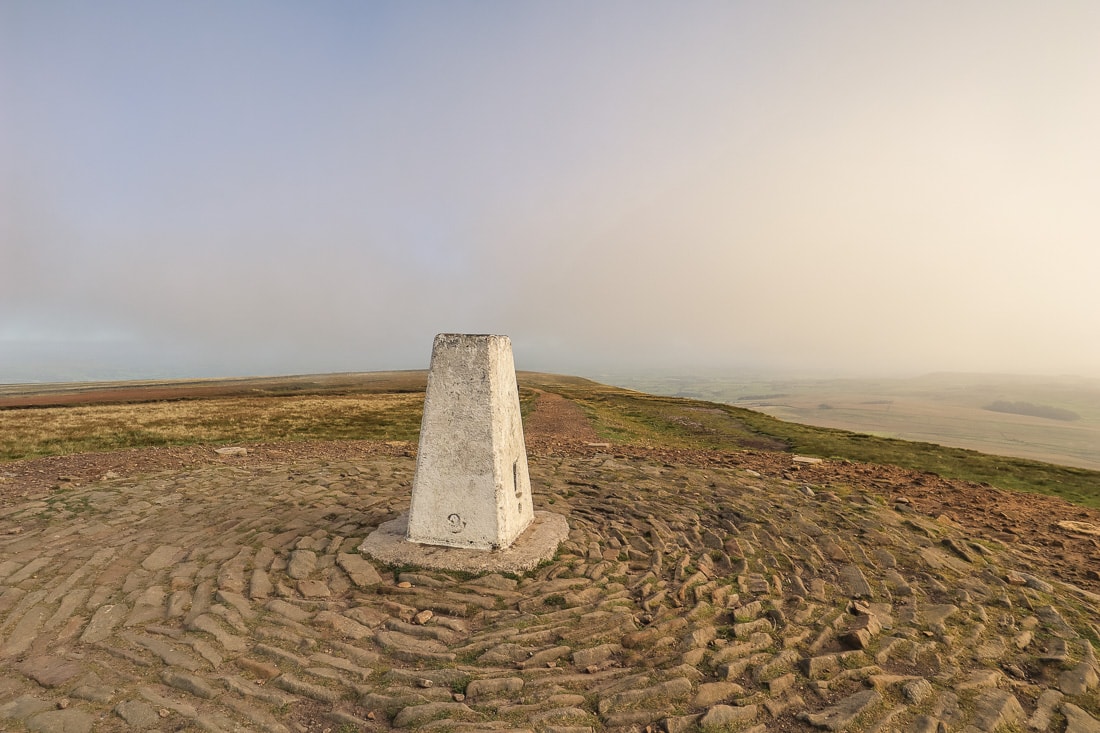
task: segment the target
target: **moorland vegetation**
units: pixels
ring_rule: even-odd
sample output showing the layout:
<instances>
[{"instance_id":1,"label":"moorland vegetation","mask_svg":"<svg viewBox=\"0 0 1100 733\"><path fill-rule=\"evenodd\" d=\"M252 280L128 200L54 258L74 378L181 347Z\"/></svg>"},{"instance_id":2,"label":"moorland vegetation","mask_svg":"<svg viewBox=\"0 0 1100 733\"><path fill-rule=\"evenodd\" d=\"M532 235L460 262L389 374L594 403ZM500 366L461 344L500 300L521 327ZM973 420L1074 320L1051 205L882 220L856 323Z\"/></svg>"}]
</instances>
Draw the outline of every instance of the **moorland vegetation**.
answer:
<instances>
[{"instance_id":1,"label":"moorland vegetation","mask_svg":"<svg viewBox=\"0 0 1100 733\"><path fill-rule=\"evenodd\" d=\"M63 396L81 388L6 387L0 399L0 461L154 446L219 445L285 441L365 439L383 441L415 442L418 436L426 372L398 372L383 378L377 374L250 380L206 381L199 394L172 383L115 384L108 390L93 391L78 405ZM521 372L519 376L522 406L528 411L540 391L558 394L582 410L600 437L610 443L643 447L715 451L768 450L899 467L1008 489L1054 495L1085 506L1100 507L1100 472L1025 459L788 422L749 409L695 399L653 395L566 376ZM34 407L5 407L5 401L23 404L31 393L55 395Z\"/></svg>"}]
</instances>

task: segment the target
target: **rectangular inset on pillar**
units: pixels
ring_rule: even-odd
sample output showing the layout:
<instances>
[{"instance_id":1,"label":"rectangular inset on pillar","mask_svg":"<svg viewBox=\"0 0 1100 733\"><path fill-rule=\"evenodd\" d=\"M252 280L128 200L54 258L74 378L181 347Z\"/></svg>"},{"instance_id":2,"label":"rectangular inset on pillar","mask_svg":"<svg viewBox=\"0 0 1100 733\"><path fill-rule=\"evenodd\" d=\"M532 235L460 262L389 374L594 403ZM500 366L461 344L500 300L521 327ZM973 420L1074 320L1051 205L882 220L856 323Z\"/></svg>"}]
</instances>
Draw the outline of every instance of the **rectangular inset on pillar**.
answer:
<instances>
[{"instance_id":1,"label":"rectangular inset on pillar","mask_svg":"<svg viewBox=\"0 0 1100 733\"><path fill-rule=\"evenodd\" d=\"M423 414L407 532L409 542L488 550L509 547L534 518L529 475L511 343L507 336L493 335L439 334L434 341Z\"/></svg>"}]
</instances>

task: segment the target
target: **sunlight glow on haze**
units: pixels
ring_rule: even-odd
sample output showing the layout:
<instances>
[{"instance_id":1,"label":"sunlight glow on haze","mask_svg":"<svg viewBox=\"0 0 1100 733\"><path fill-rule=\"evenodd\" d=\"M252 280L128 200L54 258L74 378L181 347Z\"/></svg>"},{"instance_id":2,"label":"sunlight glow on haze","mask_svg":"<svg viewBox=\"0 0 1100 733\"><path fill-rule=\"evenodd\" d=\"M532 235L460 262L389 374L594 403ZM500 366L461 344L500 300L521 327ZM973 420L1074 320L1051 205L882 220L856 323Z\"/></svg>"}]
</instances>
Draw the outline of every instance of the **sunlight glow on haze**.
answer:
<instances>
[{"instance_id":1,"label":"sunlight glow on haze","mask_svg":"<svg viewBox=\"0 0 1100 733\"><path fill-rule=\"evenodd\" d=\"M451 331L508 333L521 368L583 373L606 368L724 366L915 373L925 370L1100 373L1100 5L1094 2L673 2L172 3L0 0L0 381L97 376L273 374L425 367L434 333Z\"/></svg>"}]
</instances>

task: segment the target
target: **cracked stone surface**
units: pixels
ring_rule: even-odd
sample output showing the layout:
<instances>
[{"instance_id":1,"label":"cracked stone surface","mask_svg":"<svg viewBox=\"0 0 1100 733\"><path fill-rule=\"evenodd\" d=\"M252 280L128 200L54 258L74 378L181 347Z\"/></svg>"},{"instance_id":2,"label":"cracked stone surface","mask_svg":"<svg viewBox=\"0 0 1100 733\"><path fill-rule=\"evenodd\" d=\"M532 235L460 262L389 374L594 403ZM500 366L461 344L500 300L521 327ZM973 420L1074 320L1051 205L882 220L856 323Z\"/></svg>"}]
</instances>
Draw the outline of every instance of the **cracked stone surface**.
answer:
<instances>
[{"instance_id":1,"label":"cracked stone surface","mask_svg":"<svg viewBox=\"0 0 1100 733\"><path fill-rule=\"evenodd\" d=\"M530 456L536 508L569 516L570 534L552 561L525 575L454 573L370 562L355 551L371 530L407 511L414 458L395 451L275 464L209 464L190 470L94 481L0 509L0 729L18 731L202 730L291 732L411 729L638 730L820 730L1098 730L1100 709L1096 652L1100 639L1100 597L1046 575L1041 559L1013 545L969 536L957 526L885 501L868 488L815 485L797 477L793 459L747 453L683 462L613 452Z\"/></svg>"}]
</instances>

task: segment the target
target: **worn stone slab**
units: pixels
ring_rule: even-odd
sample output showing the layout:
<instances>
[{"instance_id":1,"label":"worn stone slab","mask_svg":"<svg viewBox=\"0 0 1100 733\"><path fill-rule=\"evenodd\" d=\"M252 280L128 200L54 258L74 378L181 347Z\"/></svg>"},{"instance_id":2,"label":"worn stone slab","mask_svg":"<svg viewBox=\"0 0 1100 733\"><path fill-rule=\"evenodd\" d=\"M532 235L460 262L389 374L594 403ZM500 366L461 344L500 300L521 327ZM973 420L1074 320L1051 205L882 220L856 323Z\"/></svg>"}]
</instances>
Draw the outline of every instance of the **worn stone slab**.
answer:
<instances>
[{"instance_id":1,"label":"worn stone slab","mask_svg":"<svg viewBox=\"0 0 1100 733\"><path fill-rule=\"evenodd\" d=\"M711 706L698 722L700 727L705 731L709 729L721 729L750 722L756 719L758 715L758 706L754 704L743 706L733 706L722 704Z\"/></svg>"},{"instance_id":2,"label":"worn stone slab","mask_svg":"<svg viewBox=\"0 0 1100 733\"><path fill-rule=\"evenodd\" d=\"M798 717L815 727L831 731L844 731L863 713L881 702L881 696L876 690L865 690L847 697L836 704L817 713L802 713Z\"/></svg>"},{"instance_id":3,"label":"worn stone slab","mask_svg":"<svg viewBox=\"0 0 1100 733\"><path fill-rule=\"evenodd\" d=\"M839 578L841 585L844 590L846 595L853 598L869 598L872 594L872 590L865 576L859 566L853 564L849 564L842 567L839 572Z\"/></svg>"},{"instance_id":4,"label":"worn stone slab","mask_svg":"<svg viewBox=\"0 0 1100 733\"><path fill-rule=\"evenodd\" d=\"M484 696L510 692L517 692L523 688L525 683L523 679L518 677L503 677L501 678L472 680L467 686L465 695L469 698L474 699Z\"/></svg>"},{"instance_id":5,"label":"worn stone slab","mask_svg":"<svg viewBox=\"0 0 1100 733\"><path fill-rule=\"evenodd\" d=\"M160 717L155 709L147 703L136 700L126 700L115 706L114 712L135 730L151 730L161 723Z\"/></svg>"},{"instance_id":6,"label":"worn stone slab","mask_svg":"<svg viewBox=\"0 0 1100 733\"><path fill-rule=\"evenodd\" d=\"M475 712L465 704L456 702L433 702L424 704L405 707L393 718L393 727L402 728L419 725L429 721L439 719L470 716Z\"/></svg>"},{"instance_id":7,"label":"worn stone slab","mask_svg":"<svg viewBox=\"0 0 1100 733\"><path fill-rule=\"evenodd\" d=\"M293 579L304 579L309 577L314 571L317 565L317 554L311 550L299 549L291 552L287 569L287 575Z\"/></svg>"},{"instance_id":8,"label":"worn stone slab","mask_svg":"<svg viewBox=\"0 0 1100 733\"><path fill-rule=\"evenodd\" d=\"M83 667L77 662L56 656L43 655L31 658L20 664L17 668L20 672L44 687L55 687L61 685L75 677L83 671Z\"/></svg>"},{"instance_id":9,"label":"worn stone slab","mask_svg":"<svg viewBox=\"0 0 1100 733\"><path fill-rule=\"evenodd\" d=\"M117 625L121 623L128 611L124 605L114 604L106 604L98 608L81 637L81 641L85 643L93 643L103 641L110 637Z\"/></svg>"},{"instance_id":10,"label":"worn stone slab","mask_svg":"<svg viewBox=\"0 0 1100 733\"><path fill-rule=\"evenodd\" d=\"M1081 662L1071 669L1061 673L1057 684L1059 689L1065 694L1078 696L1083 695L1089 690L1097 685L1100 681L1097 670L1089 660Z\"/></svg>"},{"instance_id":11,"label":"worn stone slab","mask_svg":"<svg viewBox=\"0 0 1100 733\"><path fill-rule=\"evenodd\" d=\"M721 681L700 684L692 704L698 707L709 707L718 703L723 703L733 698L743 696L746 692L741 685L731 682Z\"/></svg>"},{"instance_id":12,"label":"worn stone slab","mask_svg":"<svg viewBox=\"0 0 1100 733\"><path fill-rule=\"evenodd\" d=\"M1024 719L1024 712L1017 698L1010 692L998 689L990 689L983 692L975 702L975 709L972 724L982 731L993 731L1008 726L1012 726Z\"/></svg>"},{"instance_id":13,"label":"worn stone slab","mask_svg":"<svg viewBox=\"0 0 1100 733\"><path fill-rule=\"evenodd\" d=\"M27 730L33 733L90 733L96 719L86 711L76 708L69 708L42 712L27 719L25 723Z\"/></svg>"},{"instance_id":14,"label":"worn stone slab","mask_svg":"<svg viewBox=\"0 0 1100 733\"><path fill-rule=\"evenodd\" d=\"M54 708L53 704L40 698L29 695L22 695L0 705L0 720L23 720L33 715Z\"/></svg>"},{"instance_id":15,"label":"worn stone slab","mask_svg":"<svg viewBox=\"0 0 1100 733\"><path fill-rule=\"evenodd\" d=\"M1033 730L1044 731L1050 727L1054 711L1060 704L1065 696L1060 691L1053 689L1047 689L1041 694L1036 702L1035 709L1027 723L1028 727Z\"/></svg>"},{"instance_id":16,"label":"worn stone slab","mask_svg":"<svg viewBox=\"0 0 1100 733\"><path fill-rule=\"evenodd\" d=\"M427 568L446 569L477 573L510 572L524 572L532 569L553 556L560 543L568 537L569 527L565 517L558 514L539 511L530 525L507 549L488 551L420 544L405 540L408 514L384 523L366 538L359 548L361 552L381 562L402 565L414 565Z\"/></svg>"},{"instance_id":17,"label":"worn stone slab","mask_svg":"<svg viewBox=\"0 0 1100 733\"><path fill-rule=\"evenodd\" d=\"M1071 703L1066 702L1062 704L1061 709L1066 718L1067 722L1065 733L1100 733L1100 721L1081 708Z\"/></svg>"},{"instance_id":18,"label":"worn stone slab","mask_svg":"<svg viewBox=\"0 0 1100 733\"><path fill-rule=\"evenodd\" d=\"M171 566L184 552L182 548L170 545L161 545L142 561L142 567L149 571L157 571Z\"/></svg>"},{"instance_id":19,"label":"worn stone slab","mask_svg":"<svg viewBox=\"0 0 1100 733\"><path fill-rule=\"evenodd\" d=\"M344 570L355 585L361 588L373 586L382 582L382 578L372 564L359 555L351 553L337 553L336 562L339 567Z\"/></svg>"},{"instance_id":20,"label":"worn stone slab","mask_svg":"<svg viewBox=\"0 0 1100 733\"><path fill-rule=\"evenodd\" d=\"M12 631L10 636L0 647L0 659L18 657L29 649L38 635L39 629L50 615L49 609L42 606L33 606L20 620Z\"/></svg>"}]
</instances>

